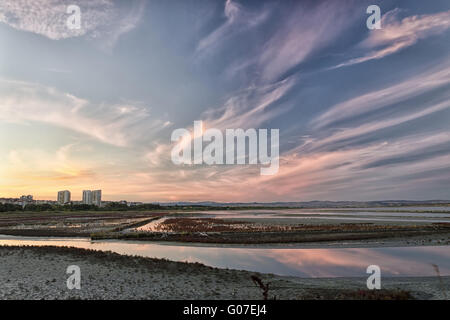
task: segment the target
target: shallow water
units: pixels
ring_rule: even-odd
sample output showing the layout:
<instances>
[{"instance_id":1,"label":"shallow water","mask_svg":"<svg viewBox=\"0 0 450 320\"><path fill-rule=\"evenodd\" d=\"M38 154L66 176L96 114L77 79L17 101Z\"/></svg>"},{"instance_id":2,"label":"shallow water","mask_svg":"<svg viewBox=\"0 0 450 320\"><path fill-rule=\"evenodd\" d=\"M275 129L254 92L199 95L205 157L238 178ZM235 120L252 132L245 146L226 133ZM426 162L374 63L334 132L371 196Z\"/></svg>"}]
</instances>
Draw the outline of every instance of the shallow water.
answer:
<instances>
[{"instance_id":1,"label":"shallow water","mask_svg":"<svg viewBox=\"0 0 450 320\"><path fill-rule=\"evenodd\" d=\"M141 232L151 232L158 231L156 227L161 223L168 219L168 218L163 217L158 219L157 219L150 222L142 226L136 228L132 228L130 229L136 231Z\"/></svg>"},{"instance_id":2,"label":"shallow water","mask_svg":"<svg viewBox=\"0 0 450 320\"><path fill-rule=\"evenodd\" d=\"M376 248L302 249L289 246L272 248L264 247L234 247L212 246L198 246L183 244L168 244L149 242L115 241L91 241L87 239L37 238L25 237L0 236L0 245L39 245L68 246L114 252L121 254L135 255L147 257L165 258L175 261L199 262L214 267L236 269L283 275L306 277L352 277L367 276L366 269L369 265L378 265L381 269L382 276L436 276L433 264L438 265L441 275L450 275L450 246L395 247L389 248Z\"/></svg>"},{"instance_id":3,"label":"shallow water","mask_svg":"<svg viewBox=\"0 0 450 320\"><path fill-rule=\"evenodd\" d=\"M278 209L268 210L250 210L230 211L226 210L214 211L192 212L200 214L197 216L191 216L191 218L206 217L205 216L226 219L249 219L247 218L256 219L304 219L341 220L344 222L349 220L372 221L397 222L443 223L450 223L450 212L446 213L434 213L428 212L424 213L416 212L392 212L380 210L372 211L367 211L367 209L351 209L354 211L338 211L343 209L338 209L325 212L306 209Z\"/></svg>"}]
</instances>

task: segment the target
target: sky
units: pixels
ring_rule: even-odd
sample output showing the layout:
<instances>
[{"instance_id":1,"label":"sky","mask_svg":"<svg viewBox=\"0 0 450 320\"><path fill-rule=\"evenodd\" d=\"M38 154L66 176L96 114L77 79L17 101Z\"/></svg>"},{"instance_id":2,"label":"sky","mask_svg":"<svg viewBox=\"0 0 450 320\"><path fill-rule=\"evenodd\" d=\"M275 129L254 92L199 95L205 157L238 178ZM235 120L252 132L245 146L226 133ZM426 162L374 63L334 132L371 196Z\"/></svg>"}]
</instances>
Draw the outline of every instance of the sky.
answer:
<instances>
[{"instance_id":1,"label":"sky","mask_svg":"<svg viewBox=\"0 0 450 320\"><path fill-rule=\"evenodd\" d=\"M0 5L0 197L16 197L30 193L37 199L55 200L58 190L71 190L73 200L79 200L83 189L103 189L103 199L153 202L182 201L259 202L325 200L353 200L362 201L396 199L417 200L450 198L450 4L448 0L424 1L288 1L185 0L181 1L45 0L1 0ZM178 128L192 129L195 120L202 120L205 128L279 129L280 168L275 175L261 175L259 165L176 165L171 160L171 133ZM369 29L366 24L368 6L374 4L381 8L381 29ZM68 5L78 5L81 11L81 29L68 29Z\"/></svg>"}]
</instances>

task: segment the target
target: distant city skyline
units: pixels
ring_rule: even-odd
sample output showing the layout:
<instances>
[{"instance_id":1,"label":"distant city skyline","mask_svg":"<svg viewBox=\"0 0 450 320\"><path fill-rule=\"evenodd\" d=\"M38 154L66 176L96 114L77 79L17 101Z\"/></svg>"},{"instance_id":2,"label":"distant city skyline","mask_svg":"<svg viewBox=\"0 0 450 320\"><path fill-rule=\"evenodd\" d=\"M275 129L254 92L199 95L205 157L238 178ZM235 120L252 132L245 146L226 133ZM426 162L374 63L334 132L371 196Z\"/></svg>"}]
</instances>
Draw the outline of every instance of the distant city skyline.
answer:
<instances>
[{"instance_id":1,"label":"distant city skyline","mask_svg":"<svg viewBox=\"0 0 450 320\"><path fill-rule=\"evenodd\" d=\"M72 198L72 192L69 190L61 190L56 193L56 198L52 197L44 199L38 199L31 195L23 195L19 197L18 196L8 197L4 197L0 195L0 199L16 199L20 201L28 202L45 201L57 203L63 205L73 203L94 204L98 206L102 205L102 190L98 189L99 190L83 190L81 194L81 200L76 200Z\"/></svg>"},{"instance_id":2,"label":"distant city skyline","mask_svg":"<svg viewBox=\"0 0 450 320\"><path fill-rule=\"evenodd\" d=\"M59 190L71 190L71 200L82 201L83 190L103 189L103 201L171 202L176 201L257 202L326 200L346 200L365 201L391 199L421 200L432 199L450 199L450 2L409 0L362 1L247 1L225 0L146 1L82 0L33 2L1 0L0 8L0 197L13 197L31 193L35 199L55 199ZM171 160L171 133L178 128L192 129L195 120L201 120L206 128L279 129L279 170L272 176L261 176L259 165L174 165ZM67 29L65 5L78 5L81 9L81 29ZM375 4L381 8L381 29L368 30L366 22L368 6Z\"/></svg>"}]
</instances>

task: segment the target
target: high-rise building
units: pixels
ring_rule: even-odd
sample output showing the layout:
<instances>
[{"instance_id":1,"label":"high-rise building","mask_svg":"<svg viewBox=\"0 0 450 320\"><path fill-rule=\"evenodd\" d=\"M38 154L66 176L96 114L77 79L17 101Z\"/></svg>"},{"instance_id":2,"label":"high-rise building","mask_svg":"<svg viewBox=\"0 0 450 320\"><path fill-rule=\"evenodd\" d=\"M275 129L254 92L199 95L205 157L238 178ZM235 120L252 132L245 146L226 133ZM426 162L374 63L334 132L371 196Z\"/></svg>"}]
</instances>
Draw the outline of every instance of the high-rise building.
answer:
<instances>
[{"instance_id":1,"label":"high-rise building","mask_svg":"<svg viewBox=\"0 0 450 320\"><path fill-rule=\"evenodd\" d=\"M101 206L101 199L102 191L100 190L93 190L92 193L92 201L94 205Z\"/></svg>"},{"instance_id":2,"label":"high-rise building","mask_svg":"<svg viewBox=\"0 0 450 320\"><path fill-rule=\"evenodd\" d=\"M100 190L83 190L83 194L82 201L83 204L87 204L91 205L93 204L97 206L101 206L101 199L102 191Z\"/></svg>"},{"instance_id":3,"label":"high-rise building","mask_svg":"<svg viewBox=\"0 0 450 320\"><path fill-rule=\"evenodd\" d=\"M86 204L91 205L92 203L92 191L90 190L83 190L82 201L83 204Z\"/></svg>"},{"instance_id":4,"label":"high-rise building","mask_svg":"<svg viewBox=\"0 0 450 320\"><path fill-rule=\"evenodd\" d=\"M71 195L70 191L66 190L62 191L59 191L57 197L57 202L60 204L65 204L69 203L71 199Z\"/></svg>"}]
</instances>

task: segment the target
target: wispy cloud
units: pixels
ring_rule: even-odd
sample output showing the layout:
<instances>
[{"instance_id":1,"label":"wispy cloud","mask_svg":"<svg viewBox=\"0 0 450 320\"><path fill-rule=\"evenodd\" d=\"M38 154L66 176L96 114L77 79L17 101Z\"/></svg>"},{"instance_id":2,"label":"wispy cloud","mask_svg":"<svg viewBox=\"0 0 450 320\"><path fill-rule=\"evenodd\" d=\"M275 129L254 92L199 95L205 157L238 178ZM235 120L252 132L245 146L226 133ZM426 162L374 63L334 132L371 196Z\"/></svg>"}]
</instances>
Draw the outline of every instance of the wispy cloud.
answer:
<instances>
[{"instance_id":1,"label":"wispy cloud","mask_svg":"<svg viewBox=\"0 0 450 320\"><path fill-rule=\"evenodd\" d=\"M231 128L254 128L269 120L283 112L287 111L288 107L280 108L280 99L287 94L296 82L295 77L290 77L271 85L255 87L250 87L239 92L229 97L223 105L219 108L210 109L205 112L202 117L211 127L222 129Z\"/></svg>"},{"instance_id":2,"label":"wispy cloud","mask_svg":"<svg viewBox=\"0 0 450 320\"><path fill-rule=\"evenodd\" d=\"M313 120L312 123L316 128L322 128L347 119L368 113L405 100L416 97L432 90L446 85L450 83L450 67L445 64L429 70L397 84L392 85L380 90L376 90L356 97L333 106L325 112Z\"/></svg>"},{"instance_id":3,"label":"wispy cloud","mask_svg":"<svg viewBox=\"0 0 450 320\"><path fill-rule=\"evenodd\" d=\"M325 198L338 200L343 198L359 200L375 199L389 192L394 192L408 198L423 187L449 178L448 170L450 166L449 134L436 132L432 134L414 135L339 150L314 152L289 151L282 155L279 173L273 176L259 176L257 167L247 166L207 166L159 167L151 172L133 175L133 183L126 185L129 193L138 192L140 197L153 197L171 200L182 200L249 201L276 201L281 198L290 201L321 199ZM423 151L445 144L440 153ZM409 155L420 153L424 158L410 160ZM399 158L403 161L388 161L393 158ZM429 195L422 191L421 196L425 198Z\"/></svg>"},{"instance_id":4,"label":"wispy cloud","mask_svg":"<svg viewBox=\"0 0 450 320\"><path fill-rule=\"evenodd\" d=\"M398 17L401 12L398 8L388 12L382 17L381 22L382 29L374 30L370 32L368 38L361 42L358 46L359 49L366 50L371 50L361 57L351 59L347 61L332 68L337 68L356 64L375 59L380 59L404 49L413 45L422 39L444 32L450 28L450 11L440 12L435 14L417 15L406 17L400 20Z\"/></svg>"},{"instance_id":5,"label":"wispy cloud","mask_svg":"<svg viewBox=\"0 0 450 320\"><path fill-rule=\"evenodd\" d=\"M5 0L0 3L0 21L16 29L35 33L46 37L53 40L60 40L74 37L87 36L91 39L103 42L109 47L112 47L121 35L133 29L137 24L141 18L145 4L145 0L133 0L124 6L112 0L24 0ZM69 29L66 23L70 14L67 14L67 9L69 5L78 5L81 10L81 29Z\"/></svg>"},{"instance_id":6,"label":"wispy cloud","mask_svg":"<svg viewBox=\"0 0 450 320\"><path fill-rule=\"evenodd\" d=\"M335 41L335 37L351 24L352 11L347 5L337 4L332 1L325 1L309 6L300 3L289 6L289 10L264 6L252 12L233 1L227 1L224 8L225 22L206 37L200 41L197 50L202 51L215 52L217 45L232 46L229 41L233 34L259 25L266 20L269 15L282 16L283 20L277 22L261 44L251 52L244 55L227 68L226 73L229 77L248 72L252 73L252 78L244 83L241 89L230 95L222 106L217 108L212 108L203 113L202 117L208 125L217 128L246 127L255 127L289 110L290 106L282 104L282 98L297 84L299 76L293 69L311 55L314 51L324 47ZM293 71L291 75L286 75L288 71ZM333 15L328 14L333 11Z\"/></svg>"},{"instance_id":7,"label":"wispy cloud","mask_svg":"<svg viewBox=\"0 0 450 320\"><path fill-rule=\"evenodd\" d=\"M270 13L270 9L266 7L262 10L258 12L253 12L243 6L235 1L231 0L226 0L224 7L224 12L225 22L205 37L201 39L197 47L197 51L201 56L215 50L219 46L223 44L224 40L232 37L244 31L257 26L264 22L268 17Z\"/></svg>"},{"instance_id":8,"label":"wispy cloud","mask_svg":"<svg viewBox=\"0 0 450 320\"><path fill-rule=\"evenodd\" d=\"M257 128L263 123L288 110L289 106L280 107L280 100L292 87L295 82L294 78L288 78L273 85L269 85L262 87L252 87L241 91L229 97L221 107L208 109L198 119L203 121L204 129L213 128L221 130L240 128L246 129L251 128ZM170 158L171 150L176 143L167 140L153 143L151 149L147 151L144 157L145 161L150 167L154 168L158 167L162 170L174 170L177 166L173 166ZM193 132L193 127L190 125L187 129ZM186 143L192 143L194 140L186 140ZM200 135L199 139L204 138ZM271 107L274 107L271 111Z\"/></svg>"},{"instance_id":9,"label":"wispy cloud","mask_svg":"<svg viewBox=\"0 0 450 320\"><path fill-rule=\"evenodd\" d=\"M258 41L255 47L234 62L227 68L226 73L230 76L251 71L254 76L253 83L272 83L283 79L284 75L319 50L334 42L337 38L352 22L355 17L353 8L348 2L342 3L337 3L333 1L323 1L309 5L305 3L292 3L285 7L278 5L265 5L251 12L243 6L233 1L228 0L225 5L224 14L226 18L224 23L199 42L197 51L201 53L203 51L211 54L219 52L218 47L229 48L236 45L232 41L236 35L242 32L252 30L253 27L260 27L262 23L271 20L272 28L265 33L264 41Z\"/></svg>"},{"instance_id":10,"label":"wispy cloud","mask_svg":"<svg viewBox=\"0 0 450 320\"><path fill-rule=\"evenodd\" d=\"M386 194L387 190L396 191L397 195L402 193L397 188L404 187L405 192L401 195L409 199L408 192L420 190L421 186L413 183L423 178L419 177L408 179L411 175L428 172L431 180L448 179L448 175L441 175L449 168L450 150L447 145L446 152L436 155L430 155L428 159L407 162L409 153L423 151L427 147L444 143L448 144L450 135L438 133L433 135L413 135L402 138L393 139L389 142L380 142L367 145L361 145L341 150L306 153L299 152L289 153L282 156L279 174L269 177L263 181L245 182L255 186L248 189L259 188L263 185L279 196L286 194L297 196L302 199L327 198L337 199L344 197L348 199L349 195L353 195L362 199L366 197L376 198L382 194ZM401 157L404 161L398 162L388 162L377 167L370 165L395 156Z\"/></svg>"},{"instance_id":11,"label":"wispy cloud","mask_svg":"<svg viewBox=\"0 0 450 320\"><path fill-rule=\"evenodd\" d=\"M350 25L354 16L351 7L346 3L331 1L324 1L313 6L309 6L300 4L287 14L284 23L280 26L263 47L258 63L263 70L261 75L265 79L277 79L292 68L302 62L315 51L332 43L343 30Z\"/></svg>"},{"instance_id":12,"label":"wispy cloud","mask_svg":"<svg viewBox=\"0 0 450 320\"><path fill-rule=\"evenodd\" d=\"M140 139L149 139L152 134L167 126L167 122L151 118L148 107L129 104L95 104L67 93L60 92L56 89L35 84L23 82L4 80L0 80L1 85L0 94L0 120L12 122L26 123L31 121L44 123L73 130L91 137L102 142L118 146L126 146Z\"/></svg>"},{"instance_id":13,"label":"wispy cloud","mask_svg":"<svg viewBox=\"0 0 450 320\"><path fill-rule=\"evenodd\" d=\"M316 147L321 147L326 145L330 145L353 138L360 138L367 134L408 122L409 121L415 120L433 113L445 110L450 108L450 103L447 96L447 100L438 104L429 107L413 113L387 119L366 123L359 126L345 129L343 129L333 134L328 137L313 144Z\"/></svg>"}]
</instances>

